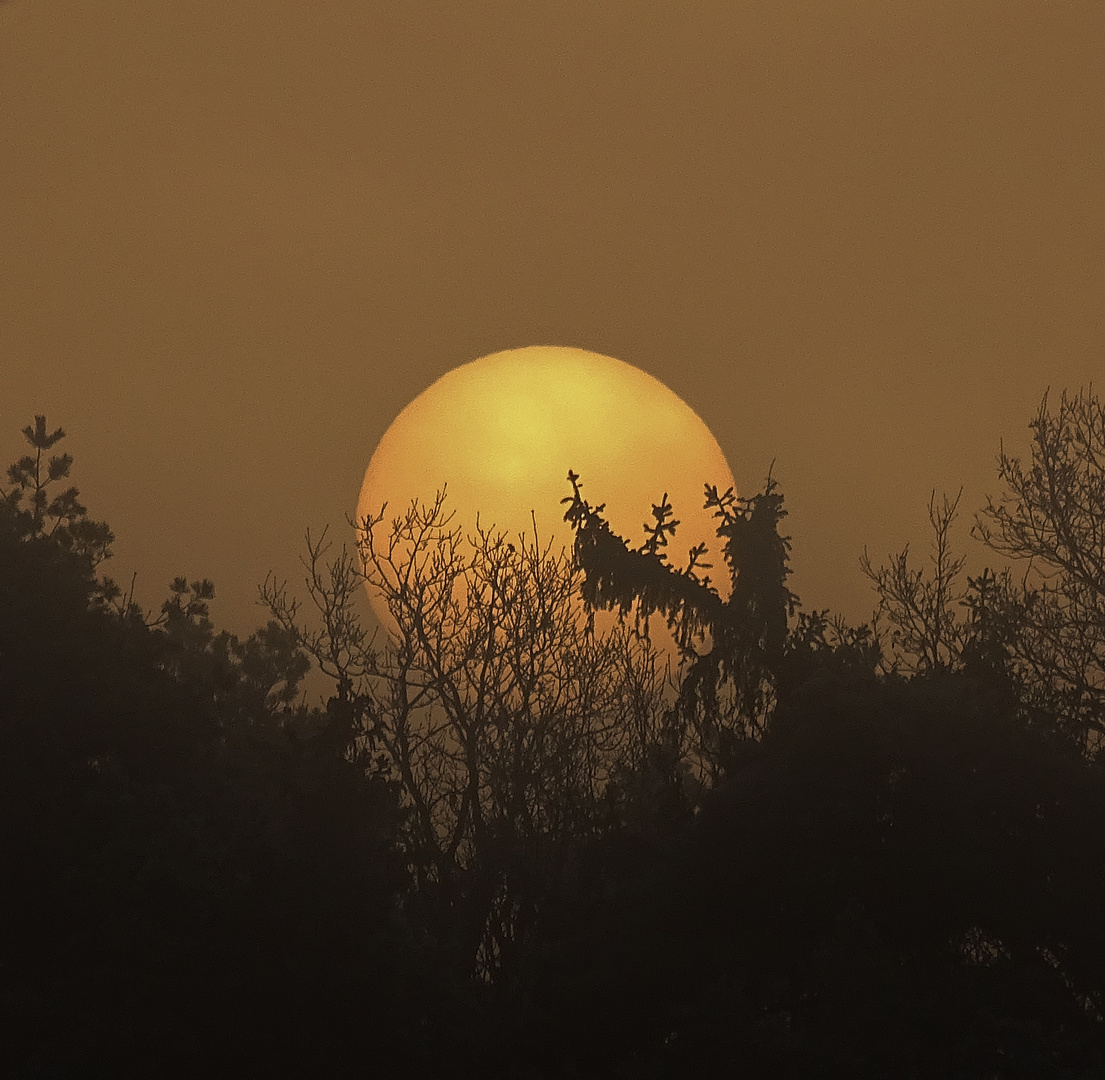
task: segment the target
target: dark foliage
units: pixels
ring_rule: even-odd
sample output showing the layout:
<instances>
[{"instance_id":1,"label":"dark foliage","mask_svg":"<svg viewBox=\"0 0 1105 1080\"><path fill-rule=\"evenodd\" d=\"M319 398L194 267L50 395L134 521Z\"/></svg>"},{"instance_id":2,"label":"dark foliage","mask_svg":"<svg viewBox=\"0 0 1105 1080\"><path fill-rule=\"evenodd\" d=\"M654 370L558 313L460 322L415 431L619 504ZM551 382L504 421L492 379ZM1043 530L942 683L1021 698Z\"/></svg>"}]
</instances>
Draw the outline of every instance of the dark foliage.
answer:
<instances>
[{"instance_id":1,"label":"dark foliage","mask_svg":"<svg viewBox=\"0 0 1105 1080\"><path fill-rule=\"evenodd\" d=\"M755 1077L956 1077L1095 1075L1102 1066L1100 1009L1105 938L1087 897L1101 898L1099 846L1105 807L1100 780L1079 761L991 710L981 690L954 676L878 683L840 677L815 680L777 715L769 731L711 795L701 813L657 831L629 822L595 844L550 915L556 947L535 979L543 1014L557 1019L545 1037L553 1044L561 1027L579 1032L578 1056L599 1075L715 1075L737 1067Z\"/></svg>"},{"instance_id":2,"label":"dark foliage","mask_svg":"<svg viewBox=\"0 0 1105 1080\"><path fill-rule=\"evenodd\" d=\"M274 626L241 641L213 631L206 616L211 584L177 581L159 619L146 621L133 606L105 602L117 592L92 575L111 534L86 518L73 488L58 499L43 498L45 487L68 472L68 457L50 461L46 483L27 457L9 475L35 494L23 508L18 486L0 502L0 987L6 1031L3 1056L16 1075L190 1076L293 1072L320 1076L349 1056L348 1025L356 1026L369 1044L391 1029L401 951L394 912L401 870L392 853L398 808L390 784L323 738L329 716L287 706L306 661ZM36 448L53 444L41 419L26 434Z\"/></svg>"},{"instance_id":3,"label":"dark foliage","mask_svg":"<svg viewBox=\"0 0 1105 1080\"><path fill-rule=\"evenodd\" d=\"M211 582L178 577L157 616L146 615L99 571L113 537L89 517L73 488L54 494L73 462L51 452L64 435L37 418L0 501L0 980L5 1073L21 1077L384 1076L870 1078L1071 1080L1105 1075L1105 780L1102 756L1057 713L1055 692L1024 659L1025 634L1041 633L1025 596L988 570L959 590L946 539L955 504L932 510L941 555L935 581L916 574L904 554L886 571L869 569L896 637L798 609L789 589L783 500L773 482L750 500L707 488L727 580L719 591L701 548L684 569L670 566L663 551L678 524L665 497L639 547L615 536L572 475L577 572L591 606L666 620L684 649L683 679L664 703L623 672L593 701L640 730L594 725L573 697L570 741L551 682L577 685L620 654L585 637L572 620L564 566L486 536L468 569L495 568L494 589L480 591L499 637L454 607L448 634L415 619L418 635L382 661L350 612L362 582L349 555L325 569L321 542L310 547L308 584L326 626L309 634L282 588L265 588L275 619L243 640L214 628ZM400 576L411 611L444 610L454 578L412 583ZM336 681L326 709L297 704L310 653ZM418 695L448 721L420 750L407 708ZM479 724L465 700L469 636L478 646ZM453 534L442 530L440 570L461 569Z\"/></svg>"}]
</instances>

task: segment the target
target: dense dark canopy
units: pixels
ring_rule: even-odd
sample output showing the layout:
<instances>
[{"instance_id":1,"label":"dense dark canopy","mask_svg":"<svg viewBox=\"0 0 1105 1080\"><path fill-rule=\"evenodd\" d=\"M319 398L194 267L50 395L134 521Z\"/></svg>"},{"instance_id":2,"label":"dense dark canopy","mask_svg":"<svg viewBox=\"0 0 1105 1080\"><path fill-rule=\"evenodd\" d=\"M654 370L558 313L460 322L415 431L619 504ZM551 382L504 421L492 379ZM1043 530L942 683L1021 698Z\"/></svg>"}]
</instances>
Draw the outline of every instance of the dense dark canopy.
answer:
<instances>
[{"instance_id":1,"label":"dense dark canopy","mask_svg":"<svg viewBox=\"0 0 1105 1080\"><path fill-rule=\"evenodd\" d=\"M72 464L41 417L24 432L29 452L11 467L0 504L0 990L7 1026L4 1055L19 1077L371 1076L933 1078L1096 1077L1105 1067L1105 778L1098 749L1098 640L1105 640L1105 609L1088 568L1097 549L1060 517L1102 510L1093 438L1105 429L1096 399L1082 395L1037 418L1033 463L1001 460L1010 495L990 501L978 528L1000 551L1033 558L1041 579L989 572L968 580L946 545L954 504L932 505L937 558L925 571L905 552L885 568L866 564L881 603L875 625L855 627L798 606L789 589L783 499L773 482L751 499L707 490L718 519L719 553L673 568L663 554L672 511L662 500L641 543L615 536L575 485L565 500L578 540L572 561L491 535L460 536L440 501L394 522L392 540L334 554L308 537L306 608L271 578L260 590L272 619L244 641L213 627L211 582L178 578L159 613L144 613L100 570L114 538L63 485ZM357 616L364 580L383 593L399 628L389 641L371 639ZM666 682L643 629L665 618L687 650L684 667ZM300 683L313 661L333 682L325 708L301 703ZM578 595L627 615L603 634L579 618ZM1045 484L1052 461L1064 462L1061 491ZM706 574L730 576L724 602Z\"/></svg>"}]
</instances>

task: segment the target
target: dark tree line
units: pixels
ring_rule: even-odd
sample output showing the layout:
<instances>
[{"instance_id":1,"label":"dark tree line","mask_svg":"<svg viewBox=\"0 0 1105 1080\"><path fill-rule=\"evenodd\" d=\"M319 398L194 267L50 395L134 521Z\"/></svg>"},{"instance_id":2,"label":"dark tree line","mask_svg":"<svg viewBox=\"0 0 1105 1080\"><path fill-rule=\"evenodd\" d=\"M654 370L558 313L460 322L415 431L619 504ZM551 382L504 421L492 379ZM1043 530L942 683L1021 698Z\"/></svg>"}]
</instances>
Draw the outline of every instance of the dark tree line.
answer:
<instances>
[{"instance_id":1,"label":"dark tree line","mask_svg":"<svg viewBox=\"0 0 1105 1080\"><path fill-rule=\"evenodd\" d=\"M403 945L392 929L395 899L404 881L394 835L401 813L393 785L351 750L348 730L332 736L334 716L291 706L307 663L293 640L273 623L243 640L215 631L207 614L212 585L178 579L156 619L147 617L96 572L113 539L106 526L89 519L73 488L54 494L72 464L67 455L48 456L64 432L49 433L41 416L25 433L32 452L12 467L0 512L0 981L4 1074L22 1076L326 1075L341 1063L351 1028L395 1025Z\"/></svg>"},{"instance_id":2,"label":"dark tree line","mask_svg":"<svg viewBox=\"0 0 1105 1080\"><path fill-rule=\"evenodd\" d=\"M958 501L932 502L933 557L920 566L908 549L881 566L864 559L879 605L868 626L802 610L790 590L784 502L773 480L751 499L706 487L719 545L676 568L665 553L678 522L664 498L639 544L616 536L573 473L565 502L575 550L563 555L523 537L463 533L449 518L447 498L359 522L353 550L307 535L305 603L271 577L260 590L271 620L244 640L214 628L211 582L177 578L159 612L145 613L101 570L114 538L65 485L73 462L41 417L23 432L30 451L11 467L0 497L0 975L5 1059L16 1077L370 1076L915 1078L1084 1078L1105 1074L1105 779L1099 747L1105 652L1105 411L1087 392L1040 406L1028 463L1002 452L997 467L1005 489L976 516L975 535L1011 564L969 576L950 539ZM372 635L359 616L366 582L392 613L386 633ZM307 706L299 686L312 663L333 681L326 707ZM677 652L657 647L663 623Z\"/></svg>"}]
</instances>

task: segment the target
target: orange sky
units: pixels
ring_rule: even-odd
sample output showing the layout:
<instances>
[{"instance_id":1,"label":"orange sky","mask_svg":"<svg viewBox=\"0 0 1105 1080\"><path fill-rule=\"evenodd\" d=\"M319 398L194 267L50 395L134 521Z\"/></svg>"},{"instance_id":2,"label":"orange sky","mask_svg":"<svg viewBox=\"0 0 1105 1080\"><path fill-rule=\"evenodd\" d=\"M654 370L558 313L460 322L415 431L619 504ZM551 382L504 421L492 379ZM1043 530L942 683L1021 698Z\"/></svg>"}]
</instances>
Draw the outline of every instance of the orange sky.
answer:
<instances>
[{"instance_id":1,"label":"orange sky","mask_svg":"<svg viewBox=\"0 0 1105 1080\"><path fill-rule=\"evenodd\" d=\"M773 459L791 511L796 588L806 604L864 617L872 603L857 564L864 543L877 555L923 539L929 489L965 487L964 504L973 509L994 486L993 461L1001 436L1018 449L1043 390L1087 384L1105 361L1105 7L1101 0L822 0L379 2L12 0L0 11L0 462L21 453L19 430L38 411L68 428L82 495L119 536L110 573L127 580L138 569L140 599L155 605L176 573L214 578L218 624L245 632L263 616L252 600L269 567L294 580L304 527L343 527L374 444L399 409L445 370L494 350L536 343L575 345L625 359L663 380L712 426L744 491L757 487Z\"/></svg>"}]
</instances>

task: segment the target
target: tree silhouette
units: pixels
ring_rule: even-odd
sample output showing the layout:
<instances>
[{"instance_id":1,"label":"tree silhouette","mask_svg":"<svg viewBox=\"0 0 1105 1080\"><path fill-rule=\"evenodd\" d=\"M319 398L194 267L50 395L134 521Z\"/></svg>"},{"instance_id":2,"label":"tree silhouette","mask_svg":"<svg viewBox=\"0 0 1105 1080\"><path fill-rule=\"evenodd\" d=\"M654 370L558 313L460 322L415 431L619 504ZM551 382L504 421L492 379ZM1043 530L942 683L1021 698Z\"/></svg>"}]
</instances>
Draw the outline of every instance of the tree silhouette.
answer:
<instances>
[{"instance_id":1,"label":"tree silhouette","mask_svg":"<svg viewBox=\"0 0 1105 1080\"><path fill-rule=\"evenodd\" d=\"M961 563L947 542L956 502L930 506L935 538L932 576L913 569L905 552L888 570L869 571L894 630L895 663L883 668L878 633L813 612L785 629L794 598L784 593L786 544L776 533L782 502L770 484L761 501L718 515L728 543L724 551L736 591L743 575L752 597L723 605L710 589L660 560L655 546L632 550L583 499L572 475L576 550L592 605L642 605L694 630L708 625L716 655L693 659L687 676L698 695L697 672L755 671L765 691L734 695L759 722L732 726L725 767L715 772L698 816L659 834L621 872L629 891L613 904L597 898L619 893L599 865L569 898L567 925L593 925L549 978L578 1004L571 1018L586 1029L601 1000L631 1001L624 1053L649 1045L643 1060L710 1073L740 1059L754 1076L1006 1075L1005 1066L1047 1076L1058 1059L1083 1076L1100 1067L1103 935L1077 897L1099 894L1100 860L1080 861L1078 829L1098 827L1105 805L1097 771L1023 704L1023 686L1009 666L1017 611L1006 602L1009 579L987 572L960 585ZM599 864L619 866L627 835L599 840ZM704 683L715 700L707 717L722 715L719 680ZM586 990L578 982L580 969L599 976Z\"/></svg>"},{"instance_id":2,"label":"tree silhouette","mask_svg":"<svg viewBox=\"0 0 1105 1080\"><path fill-rule=\"evenodd\" d=\"M1007 490L989 500L977 519L974 533L997 553L1028 563L1020 585L1003 590L1008 619L1018 631L1009 637L1018 664L1037 692L1037 705L1058 714L1069 731L1096 744L1105 733L1105 443L1105 408L1090 388L1071 395L1064 392L1053 410L1046 394L1029 427L1032 433L1031 456L1028 465L1001 447L997 471Z\"/></svg>"},{"instance_id":3,"label":"tree silhouette","mask_svg":"<svg viewBox=\"0 0 1105 1080\"><path fill-rule=\"evenodd\" d=\"M907 671L929 672L953 666L961 657L968 635L962 609L968 592L961 579L966 557L952 553L950 530L956 518L962 491L952 501L945 495L938 507L934 492L930 498L928 514L933 536L929 573L911 564L908 544L887 566L874 567L865 549L860 566L880 598L876 619L882 618L889 622L891 630L890 646L895 667Z\"/></svg>"},{"instance_id":4,"label":"tree silhouette","mask_svg":"<svg viewBox=\"0 0 1105 1080\"><path fill-rule=\"evenodd\" d=\"M1105 773L1093 738L1099 610L1093 579L1096 450L1074 421L1045 416L1032 469L1003 465L1018 496L989 506L990 538L1053 576L1021 581L988 570L968 579L948 540L957 502L930 503L934 561L919 568L907 552L869 575L881 600L880 626L852 626L824 611L799 612L790 589L782 497L772 481L750 500L706 488L729 588L716 588L703 547L677 568L666 555L679 521L665 495L639 543L617 538L574 474L566 512L576 531L572 555L481 528L462 534L443 500L360 522L358 549L337 551L309 532L304 563L314 621L273 577L260 588L272 618L245 639L217 630L211 581L178 576L158 612L147 614L97 574L111 545L108 527L90 522L74 488L56 495L72 464L42 417L24 432L32 450L12 467L0 505L0 997L5 1007L4 1065L17 1076L481 1075L547 1078L700 1076L1083 1080L1105 1074ZM648 635L649 619L664 618L683 651L676 685L665 681ZM334 682L325 708L300 700L309 659ZM375 639L361 617L366 582L386 603L391 622Z\"/></svg>"},{"instance_id":5,"label":"tree silhouette","mask_svg":"<svg viewBox=\"0 0 1105 1080\"><path fill-rule=\"evenodd\" d=\"M403 946L393 912L405 880L394 849L399 818L394 789L377 775L311 737L324 717L290 703L307 661L282 629L272 625L243 640L215 632L208 616L212 584L178 579L158 618L146 618L94 575L111 539L107 527L89 520L74 488L56 497L50 488L69 473L69 455L46 456L64 435L40 418L24 433L37 451L13 465L0 507L0 902L0 992L5 1004L5 1071L15 1075L244 1075L257 1069L313 1076L345 1068L351 1048L338 1033L368 1015L381 1022L380 1053L385 1053L403 980L380 974Z\"/></svg>"},{"instance_id":6,"label":"tree silhouette","mask_svg":"<svg viewBox=\"0 0 1105 1080\"><path fill-rule=\"evenodd\" d=\"M597 634L575 600L581 579L566 557L524 535L512 538L479 527L467 538L452 524L443 493L428 506L415 502L388 527L381 516L358 523L358 562L345 550L327 563L325 542L308 540L307 587L323 625L314 633L301 626L298 604L270 579L262 592L275 616L336 680L363 747L382 756L406 797L408 854L427 912L439 923L436 938L457 979L508 980L533 930L541 876L573 840L594 830L602 814L605 785L616 769L638 756L656 718L661 688L653 652L624 627ZM393 623L382 646L368 636L355 611L365 583L385 602Z\"/></svg>"},{"instance_id":7,"label":"tree silhouette","mask_svg":"<svg viewBox=\"0 0 1105 1080\"><path fill-rule=\"evenodd\" d=\"M66 436L62 427L48 434L45 416L36 415L34 425L23 428L23 435L34 452L22 457L8 468L7 477L14 487L0 493L0 499L9 512L7 522L19 535L32 539L52 539L61 549L72 552L85 559L93 569L109 555L113 537L106 524L89 519L75 486L54 494L50 490L58 481L68 477L73 460L69 453L44 456ZM30 506L22 505L25 497Z\"/></svg>"},{"instance_id":8,"label":"tree silhouette","mask_svg":"<svg viewBox=\"0 0 1105 1080\"><path fill-rule=\"evenodd\" d=\"M879 596L878 615L891 625L888 656L904 672L968 667L979 676L1002 681L1018 696L1023 714L1094 751L1105 731L1105 532L1105 410L1090 390L1064 395L1053 411L1046 395L1029 426L1032 432L1031 461L1027 465L1001 447L997 474L1007 487L977 514L972 534L997 555L1022 563L1022 571L988 568L964 581L965 556L953 554L948 536L960 501L930 502L933 548L929 573L911 563L908 546L886 566L875 569L866 553L861 564Z\"/></svg>"},{"instance_id":9,"label":"tree silhouette","mask_svg":"<svg viewBox=\"0 0 1105 1080\"><path fill-rule=\"evenodd\" d=\"M774 703L787 645L788 620L795 612L798 600L785 585L789 573L789 539L779 535L778 526L786 514L776 483L770 477L763 492L750 498L737 498L732 489L720 494L715 486L705 485L705 508L714 512L721 551L729 577L729 596L725 601L702 570L708 568L703 545L692 550L686 568L670 566L662 547L678 526L666 497L653 510L655 525L637 549L613 533L602 515L603 505L594 507L582 496L579 475L568 473L572 489L564 519L575 528L574 557L584 576L582 596L593 609L616 608L624 614L635 608L638 627L654 613L664 617L687 661L676 716L692 730L694 753L707 775L715 777L734 755L735 742L761 734ZM708 636L710 645L701 652L694 645Z\"/></svg>"}]
</instances>

